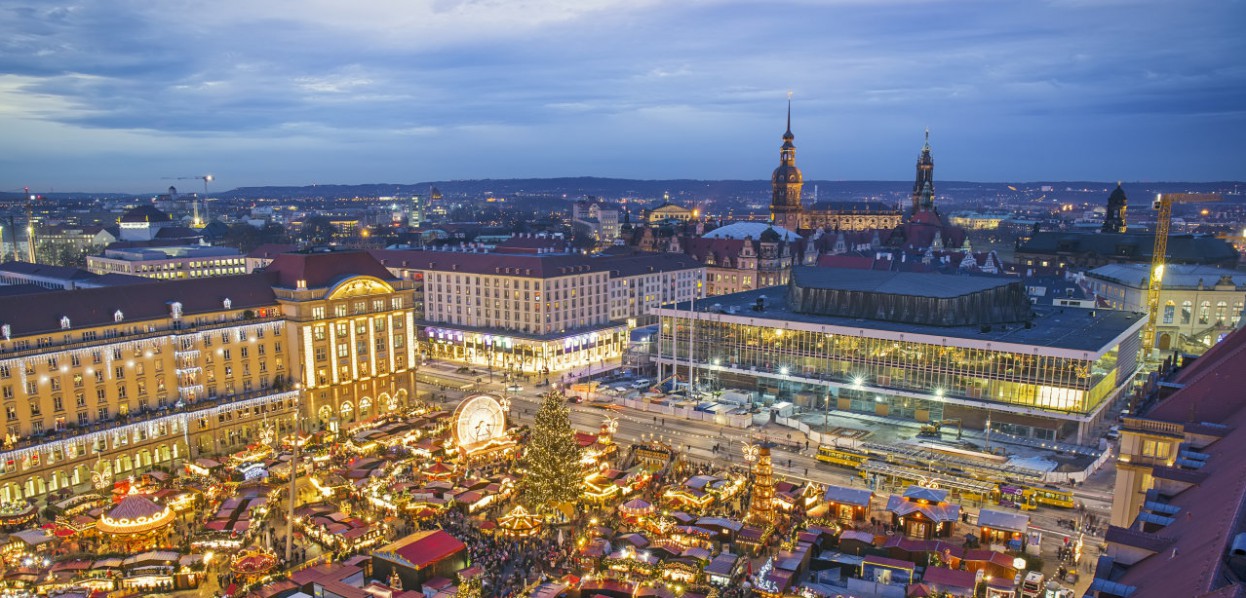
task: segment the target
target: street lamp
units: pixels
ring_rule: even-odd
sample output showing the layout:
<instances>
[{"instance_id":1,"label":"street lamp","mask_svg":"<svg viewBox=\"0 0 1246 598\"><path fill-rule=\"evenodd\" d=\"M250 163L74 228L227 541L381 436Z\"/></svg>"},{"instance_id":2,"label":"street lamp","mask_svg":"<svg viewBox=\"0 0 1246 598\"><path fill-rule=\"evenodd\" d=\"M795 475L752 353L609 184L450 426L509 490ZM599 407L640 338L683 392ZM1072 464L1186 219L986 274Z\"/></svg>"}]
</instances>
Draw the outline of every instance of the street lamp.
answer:
<instances>
[{"instance_id":1,"label":"street lamp","mask_svg":"<svg viewBox=\"0 0 1246 598\"><path fill-rule=\"evenodd\" d=\"M298 473L299 439L299 413L301 409L302 383L297 382L293 385L295 390L295 408L293 414L293 425L292 455L290 463L290 477L289 500L285 557L287 568L292 564L293 542L296 496L296 488Z\"/></svg>"}]
</instances>

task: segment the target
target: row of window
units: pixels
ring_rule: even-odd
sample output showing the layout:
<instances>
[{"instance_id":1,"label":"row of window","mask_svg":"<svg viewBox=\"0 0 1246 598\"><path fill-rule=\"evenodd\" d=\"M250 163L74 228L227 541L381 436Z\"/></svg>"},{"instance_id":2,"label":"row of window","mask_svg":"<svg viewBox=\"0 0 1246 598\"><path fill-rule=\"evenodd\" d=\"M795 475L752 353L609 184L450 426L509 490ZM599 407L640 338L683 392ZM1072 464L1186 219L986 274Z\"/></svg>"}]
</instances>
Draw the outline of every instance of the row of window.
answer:
<instances>
[{"instance_id":1,"label":"row of window","mask_svg":"<svg viewBox=\"0 0 1246 598\"><path fill-rule=\"evenodd\" d=\"M332 305L334 317L348 317L348 315L358 315L366 313L391 310L399 310L403 308L404 304L402 296L389 297L388 303L385 299L372 299L370 303L364 300L346 301ZM312 318L316 320L326 320L327 309L325 306L312 307Z\"/></svg>"}]
</instances>

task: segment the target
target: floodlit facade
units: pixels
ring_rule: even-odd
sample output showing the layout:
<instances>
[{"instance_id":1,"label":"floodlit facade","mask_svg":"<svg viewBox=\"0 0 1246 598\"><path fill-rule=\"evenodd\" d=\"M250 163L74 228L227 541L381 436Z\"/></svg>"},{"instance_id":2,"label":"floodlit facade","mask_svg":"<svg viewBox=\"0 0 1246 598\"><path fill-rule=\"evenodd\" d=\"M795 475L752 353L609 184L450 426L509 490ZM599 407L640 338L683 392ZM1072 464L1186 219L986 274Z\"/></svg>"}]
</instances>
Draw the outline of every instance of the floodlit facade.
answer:
<instances>
[{"instance_id":1,"label":"floodlit facade","mask_svg":"<svg viewBox=\"0 0 1246 598\"><path fill-rule=\"evenodd\" d=\"M204 278L242 274L247 272L246 259L236 249L224 247L180 246L162 247L141 247L118 249L108 249L101 255L87 256L87 271L98 274L122 274L169 280L192 278Z\"/></svg>"},{"instance_id":2,"label":"floodlit facade","mask_svg":"<svg viewBox=\"0 0 1246 598\"><path fill-rule=\"evenodd\" d=\"M13 505L65 489L109 488L114 479L157 468L179 466L200 456L226 454L290 430L297 409L306 431L343 427L407 405L418 349L413 324L414 283L396 279L365 253L334 254L283 254L265 271L241 276L27 294L0 297L0 401L5 437L0 453L0 505Z\"/></svg>"},{"instance_id":3,"label":"floodlit facade","mask_svg":"<svg viewBox=\"0 0 1246 598\"><path fill-rule=\"evenodd\" d=\"M1238 325L1246 299L1246 273L1213 266L1171 264L1164 269L1156 331L1156 347L1163 351L1174 350L1202 353ZM1115 309L1143 312L1147 310L1149 264L1108 264L1085 273L1085 283L1100 301Z\"/></svg>"},{"instance_id":4,"label":"floodlit facade","mask_svg":"<svg viewBox=\"0 0 1246 598\"><path fill-rule=\"evenodd\" d=\"M422 280L422 319L417 321L431 357L517 372L544 373L589 365L620 357L628 344L627 331L652 319L648 309L673 301L689 300L702 290L705 269L687 257L668 254L613 255L597 256L549 252L526 254L438 251L373 251L374 255L401 278Z\"/></svg>"}]
</instances>

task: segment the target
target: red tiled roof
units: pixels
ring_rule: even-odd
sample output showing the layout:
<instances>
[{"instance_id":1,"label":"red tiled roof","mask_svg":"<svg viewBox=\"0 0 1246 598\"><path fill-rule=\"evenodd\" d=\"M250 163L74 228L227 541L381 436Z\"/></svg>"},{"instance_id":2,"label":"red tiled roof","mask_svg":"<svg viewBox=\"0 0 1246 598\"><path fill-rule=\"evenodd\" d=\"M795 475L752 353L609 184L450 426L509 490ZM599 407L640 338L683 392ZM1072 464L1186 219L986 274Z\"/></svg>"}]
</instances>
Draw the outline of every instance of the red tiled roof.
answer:
<instances>
[{"instance_id":1,"label":"red tiled roof","mask_svg":"<svg viewBox=\"0 0 1246 598\"><path fill-rule=\"evenodd\" d=\"M931 567L926 570L923 576L922 583L934 585L938 589L946 590L952 588L959 589L974 588L977 580L975 572L966 570L955 570L939 567Z\"/></svg>"},{"instance_id":2,"label":"red tiled roof","mask_svg":"<svg viewBox=\"0 0 1246 598\"><path fill-rule=\"evenodd\" d=\"M361 251L335 251L333 252L291 253L280 254L262 271L270 273L275 277L275 286L286 288L296 288L301 280L305 283L307 288L328 288L344 278L352 276L371 276L384 280L395 280L388 270L369 253Z\"/></svg>"},{"instance_id":3,"label":"red tiled roof","mask_svg":"<svg viewBox=\"0 0 1246 598\"><path fill-rule=\"evenodd\" d=\"M61 317L69 317L72 328L94 327L113 323L115 311L121 311L125 322L136 322L170 317L170 303L181 302L184 316L223 311L223 299L230 298L233 310L277 306L270 277L262 274L180 280L138 285L130 285L49 292L40 294L37 302L23 296L0 296L0 323L10 324L13 337L59 330Z\"/></svg>"},{"instance_id":4,"label":"red tiled roof","mask_svg":"<svg viewBox=\"0 0 1246 598\"><path fill-rule=\"evenodd\" d=\"M1240 367L1246 360L1246 333L1239 329L1230 334L1178 374L1174 382L1185 385L1183 389L1155 406L1145 417L1151 419L1174 422L1206 422L1221 423L1242 408L1239 389L1246 385L1246 368Z\"/></svg>"},{"instance_id":5,"label":"red tiled roof","mask_svg":"<svg viewBox=\"0 0 1246 598\"><path fill-rule=\"evenodd\" d=\"M459 552L466 550L466 546L459 540L445 531L439 530L416 533L381 549L373 555L385 559L387 554L393 554L410 563L417 568L421 569L441 561Z\"/></svg>"},{"instance_id":6,"label":"red tiled roof","mask_svg":"<svg viewBox=\"0 0 1246 598\"><path fill-rule=\"evenodd\" d=\"M371 255L389 268L482 274L508 274L527 277L548 278L590 272L616 272L623 277L651 272L666 272L698 268L699 264L681 255L665 253L615 254L592 256L580 254L509 254L505 253L408 250L372 250Z\"/></svg>"},{"instance_id":7,"label":"red tiled roof","mask_svg":"<svg viewBox=\"0 0 1246 598\"><path fill-rule=\"evenodd\" d=\"M281 254L297 251L298 246L291 244L264 244L257 247L246 255L246 257L255 258L262 258L271 259Z\"/></svg>"},{"instance_id":8,"label":"red tiled roof","mask_svg":"<svg viewBox=\"0 0 1246 598\"><path fill-rule=\"evenodd\" d=\"M1222 595L1238 591L1239 585L1227 583L1221 569L1232 538L1242 530L1241 523L1246 497L1246 460L1240 456L1246 451L1246 403L1241 400L1241 388L1246 385L1246 334L1239 330L1232 333L1179 374L1176 381L1186 385L1145 414L1145 418L1175 422L1204 422L1226 426L1227 434L1201 450L1209 457L1198 473L1202 480L1168 499L1168 504L1179 509L1170 524L1150 534L1111 527L1106 536L1107 541L1155 550L1154 554L1134 564L1113 581L1138 588L1131 598L1186 596L1196 597ZM1163 475L1174 477L1172 471L1164 467Z\"/></svg>"},{"instance_id":9,"label":"red tiled roof","mask_svg":"<svg viewBox=\"0 0 1246 598\"><path fill-rule=\"evenodd\" d=\"M1173 543L1172 538L1164 538L1154 534L1115 526L1110 526L1105 534L1105 541L1143 549L1155 553L1163 551Z\"/></svg>"},{"instance_id":10,"label":"red tiled roof","mask_svg":"<svg viewBox=\"0 0 1246 598\"><path fill-rule=\"evenodd\" d=\"M916 568L916 564L908 561L873 555L869 555L864 558L863 565L868 565L870 564L903 569L912 570Z\"/></svg>"}]
</instances>

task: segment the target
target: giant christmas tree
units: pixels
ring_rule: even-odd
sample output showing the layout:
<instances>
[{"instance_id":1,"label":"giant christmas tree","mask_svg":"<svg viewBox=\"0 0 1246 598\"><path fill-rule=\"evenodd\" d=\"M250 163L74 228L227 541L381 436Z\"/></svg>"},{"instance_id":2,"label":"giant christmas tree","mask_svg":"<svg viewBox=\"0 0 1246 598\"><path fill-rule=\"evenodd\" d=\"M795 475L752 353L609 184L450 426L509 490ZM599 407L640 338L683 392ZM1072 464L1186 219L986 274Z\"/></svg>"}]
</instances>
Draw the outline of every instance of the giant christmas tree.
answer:
<instances>
[{"instance_id":1,"label":"giant christmas tree","mask_svg":"<svg viewBox=\"0 0 1246 598\"><path fill-rule=\"evenodd\" d=\"M569 411L562 395L556 392L546 393L542 405L536 414L535 422L521 462L526 472L519 487L519 499L539 511L543 511L560 504L573 502L580 498L583 490L583 474L580 464L580 448L577 443L569 419Z\"/></svg>"}]
</instances>

